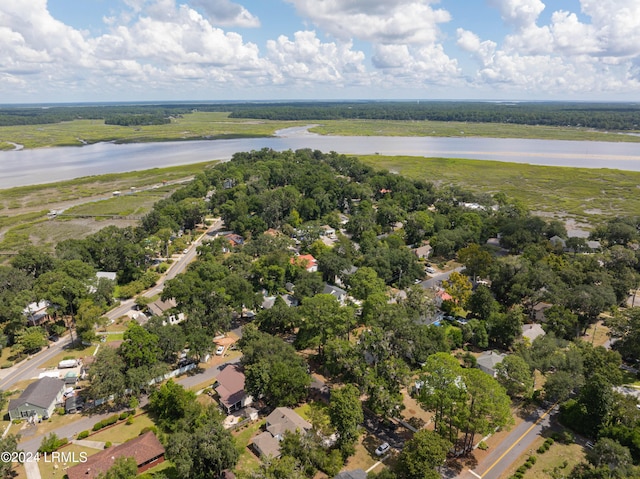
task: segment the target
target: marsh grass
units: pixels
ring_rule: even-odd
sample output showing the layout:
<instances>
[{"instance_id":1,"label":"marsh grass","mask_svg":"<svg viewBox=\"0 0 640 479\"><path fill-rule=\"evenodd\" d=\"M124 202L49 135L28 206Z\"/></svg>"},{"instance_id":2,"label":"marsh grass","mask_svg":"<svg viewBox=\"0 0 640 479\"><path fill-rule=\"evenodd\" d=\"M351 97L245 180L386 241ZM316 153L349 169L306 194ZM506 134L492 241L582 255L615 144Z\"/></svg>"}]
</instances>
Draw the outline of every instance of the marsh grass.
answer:
<instances>
[{"instance_id":1,"label":"marsh grass","mask_svg":"<svg viewBox=\"0 0 640 479\"><path fill-rule=\"evenodd\" d=\"M479 160L370 155L358 157L371 166L397 172L408 177L427 181L439 186L454 185L478 193L494 194L501 191L513 198L519 199L532 210L568 217L587 222L600 221L615 215L635 215L640 208L640 172L605 169L557 167Z\"/></svg>"},{"instance_id":2,"label":"marsh grass","mask_svg":"<svg viewBox=\"0 0 640 479\"><path fill-rule=\"evenodd\" d=\"M0 127L0 146L6 144L14 148L7 142L14 142L22 145L26 148L35 148L53 146L80 146L93 143L114 141L119 143L138 142L150 142L257 137L271 136L278 129L309 123L307 122L267 121L228 118L229 113L217 112L195 112L173 119L170 124L145 126L126 126L106 125L103 120L77 120L52 124L28 125Z\"/></svg>"},{"instance_id":3,"label":"marsh grass","mask_svg":"<svg viewBox=\"0 0 640 479\"><path fill-rule=\"evenodd\" d=\"M499 123L483 123L424 121L361 120L332 120L324 122L320 125L310 129L311 132L326 135L355 136L422 136L445 137L479 137L533 139L564 140L582 140L616 142L640 142L640 137L616 132L604 132L585 128L540 126L536 125L523 125Z\"/></svg>"}]
</instances>

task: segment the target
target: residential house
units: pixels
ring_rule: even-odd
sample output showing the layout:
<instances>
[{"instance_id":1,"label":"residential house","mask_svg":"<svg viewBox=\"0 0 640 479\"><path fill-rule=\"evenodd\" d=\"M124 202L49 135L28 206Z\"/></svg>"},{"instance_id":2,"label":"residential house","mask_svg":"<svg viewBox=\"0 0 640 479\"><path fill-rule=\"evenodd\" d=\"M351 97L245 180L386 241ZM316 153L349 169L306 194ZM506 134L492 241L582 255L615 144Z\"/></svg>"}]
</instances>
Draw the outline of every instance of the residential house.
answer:
<instances>
[{"instance_id":1,"label":"residential house","mask_svg":"<svg viewBox=\"0 0 640 479\"><path fill-rule=\"evenodd\" d=\"M439 289L436 293L435 300L436 305L439 309L445 301L451 301L453 300L452 296L443 289Z\"/></svg>"},{"instance_id":2,"label":"residential house","mask_svg":"<svg viewBox=\"0 0 640 479\"><path fill-rule=\"evenodd\" d=\"M524 324L522 327L522 337L527 339L531 343L537 338L546 334L540 324Z\"/></svg>"},{"instance_id":3,"label":"residential house","mask_svg":"<svg viewBox=\"0 0 640 479\"><path fill-rule=\"evenodd\" d=\"M224 238L228 240L232 247L245 244L244 243L244 238L240 235L232 233L224 235Z\"/></svg>"},{"instance_id":4,"label":"residential house","mask_svg":"<svg viewBox=\"0 0 640 479\"><path fill-rule=\"evenodd\" d=\"M495 378L497 375L496 367L507 355L500 353L496 351L484 351L481 355L477 357L477 365L479 369Z\"/></svg>"},{"instance_id":5,"label":"residential house","mask_svg":"<svg viewBox=\"0 0 640 479\"><path fill-rule=\"evenodd\" d=\"M348 471L344 471L334 477L334 479L366 479L367 477L367 473L362 469L355 469L357 470Z\"/></svg>"},{"instance_id":6,"label":"residential house","mask_svg":"<svg viewBox=\"0 0 640 479\"><path fill-rule=\"evenodd\" d=\"M100 271L96 273L96 277L99 281L101 279L105 279L116 282L117 273L115 272L108 272Z\"/></svg>"},{"instance_id":7,"label":"residential house","mask_svg":"<svg viewBox=\"0 0 640 479\"><path fill-rule=\"evenodd\" d=\"M147 305L148 310L155 316L163 316L165 312L177 306L177 304L174 299L170 299L166 301L163 301L159 299Z\"/></svg>"},{"instance_id":8,"label":"residential house","mask_svg":"<svg viewBox=\"0 0 640 479\"><path fill-rule=\"evenodd\" d=\"M324 225L320 227L320 229L321 235L331 237L335 237L336 233L335 229L328 225Z\"/></svg>"},{"instance_id":9,"label":"residential house","mask_svg":"<svg viewBox=\"0 0 640 479\"><path fill-rule=\"evenodd\" d=\"M229 415L234 411L241 409L252 404L252 397L247 394L244 389L245 383L245 377L242 368L239 364L229 364L217 375L215 390L218 395L220 403Z\"/></svg>"},{"instance_id":10,"label":"residential house","mask_svg":"<svg viewBox=\"0 0 640 479\"><path fill-rule=\"evenodd\" d=\"M317 260L310 254L306 254L304 255L298 255L290 259L292 265L293 264L305 268L309 272L318 272L318 267Z\"/></svg>"},{"instance_id":11,"label":"residential house","mask_svg":"<svg viewBox=\"0 0 640 479\"><path fill-rule=\"evenodd\" d=\"M428 244L415 248L413 251L417 258L420 259L426 259L431 255L432 251L433 248Z\"/></svg>"},{"instance_id":12,"label":"residential house","mask_svg":"<svg viewBox=\"0 0 640 479\"><path fill-rule=\"evenodd\" d=\"M322 294L329 294L333 296L342 304L343 304L347 297L347 292L343 289L333 285L325 284L323 289Z\"/></svg>"},{"instance_id":13,"label":"residential house","mask_svg":"<svg viewBox=\"0 0 640 479\"><path fill-rule=\"evenodd\" d=\"M537 322L542 322L546 321L545 313L547 309L551 308L552 304L544 302L539 302L534 305L532 309L533 319Z\"/></svg>"},{"instance_id":14,"label":"residential house","mask_svg":"<svg viewBox=\"0 0 640 479\"><path fill-rule=\"evenodd\" d=\"M104 473L112 467L116 459L122 457L131 457L136 461L137 467L137 473L139 474L165 461L164 460L165 449L156 437L152 430L129 441L123 443L117 446L106 449L88 457L87 460L67 469L66 473L69 479L93 479Z\"/></svg>"},{"instance_id":15,"label":"residential house","mask_svg":"<svg viewBox=\"0 0 640 479\"><path fill-rule=\"evenodd\" d=\"M23 311L23 314L26 316L28 324L31 326L38 326L45 322L49 317L49 315L47 311L51 304L49 301L44 300L30 303Z\"/></svg>"},{"instance_id":16,"label":"residential house","mask_svg":"<svg viewBox=\"0 0 640 479\"><path fill-rule=\"evenodd\" d=\"M265 431L253 439L253 447L260 456L276 458L280 456L280 442L283 438L286 431L293 432L299 431L304 432L309 431L313 426L306 421L290 408L282 407L277 408L266 418Z\"/></svg>"},{"instance_id":17,"label":"residential house","mask_svg":"<svg viewBox=\"0 0 640 479\"><path fill-rule=\"evenodd\" d=\"M19 398L10 400L8 409L10 420L23 419L28 419L32 421L43 419L47 419L52 416L56 405L61 404L65 388L65 384L63 380L56 378L44 377L27 386Z\"/></svg>"}]
</instances>

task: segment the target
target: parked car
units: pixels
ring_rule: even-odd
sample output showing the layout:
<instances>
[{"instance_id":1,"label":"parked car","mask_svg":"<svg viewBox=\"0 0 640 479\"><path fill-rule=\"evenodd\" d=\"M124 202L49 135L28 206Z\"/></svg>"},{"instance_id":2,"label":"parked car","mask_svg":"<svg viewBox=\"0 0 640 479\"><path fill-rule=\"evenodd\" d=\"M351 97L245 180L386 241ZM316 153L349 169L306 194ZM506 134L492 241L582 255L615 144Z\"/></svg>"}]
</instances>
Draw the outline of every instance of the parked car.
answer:
<instances>
[{"instance_id":1,"label":"parked car","mask_svg":"<svg viewBox=\"0 0 640 479\"><path fill-rule=\"evenodd\" d=\"M223 355L225 348L224 346L218 346L216 350L215 354L219 356L222 355Z\"/></svg>"},{"instance_id":2,"label":"parked car","mask_svg":"<svg viewBox=\"0 0 640 479\"><path fill-rule=\"evenodd\" d=\"M425 269L427 273L431 274L435 274L436 272L436 270L432 267L426 267Z\"/></svg>"},{"instance_id":3,"label":"parked car","mask_svg":"<svg viewBox=\"0 0 640 479\"><path fill-rule=\"evenodd\" d=\"M378 456L382 456L386 454L389 450L390 448L390 444L386 442L385 442L378 446L379 447L375 450L375 454Z\"/></svg>"}]
</instances>

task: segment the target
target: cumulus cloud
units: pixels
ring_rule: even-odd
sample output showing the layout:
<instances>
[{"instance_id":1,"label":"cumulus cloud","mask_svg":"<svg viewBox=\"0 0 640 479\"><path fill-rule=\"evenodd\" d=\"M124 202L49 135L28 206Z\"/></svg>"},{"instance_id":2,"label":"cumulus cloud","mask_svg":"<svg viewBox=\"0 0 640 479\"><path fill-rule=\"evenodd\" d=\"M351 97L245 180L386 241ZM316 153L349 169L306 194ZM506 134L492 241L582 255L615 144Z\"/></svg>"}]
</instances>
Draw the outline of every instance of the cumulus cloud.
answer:
<instances>
[{"instance_id":1,"label":"cumulus cloud","mask_svg":"<svg viewBox=\"0 0 640 479\"><path fill-rule=\"evenodd\" d=\"M343 43L322 43L314 31L299 31L294 34L293 40L283 35L276 40L267 41L267 58L272 62L274 79L279 83L283 83L290 79L297 81L331 83L337 86L349 83L360 83L365 72L365 68L363 64L364 52L352 50L351 42Z\"/></svg>"},{"instance_id":2,"label":"cumulus cloud","mask_svg":"<svg viewBox=\"0 0 640 479\"><path fill-rule=\"evenodd\" d=\"M475 33L461 29L457 29L457 45L472 54L479 64L475 81L489 85L504 86L538 92L601 92L627 88L637 90L640 85L636 63L640 50L640 4L634 0L581 0L582 13L590 17L590 22L582 22L574 12L553 11L549 25L539 25L539 16L546 6L541 0L490 0L490 4L497 8L506 24L513 28L513 33L505 36L501 44L488 40L482 41Z\"/></svg>"},{"instance_id":3,"label":"cumulus cloud","mask_svg":"<svg viewBox=\"0 0 640 479\"><path fill-rule=\"evenodd\" d=\"M196 9L205 13L208 19L214 24L224 26L234 26L255 28L260 26L260 21L243 6L239 4L231 2L230 0L192 0L190 4Z\"/></svg>"},{"instance_id":4,"label":"cumulus cloud","mask_svg":"<svg viewBox=\"0 0 640 479\"><path fill-rule=\"evenodd\" d=\"M430 4L436 2L429 0L373 0L369 1L349 0L327 0L320 2L316 0L286 0L292 4L303 17L307 18L319 28L339 39L346 40L354 38L381 44L433 43L438 35L438 24L450 21L451 15L444 9L433 9Z\"/></svg>"},{"instance_id":5,"label":"cumulus cloud","mask_svg":"<svg viewBox=\"0 0 640 479\"><path fill-rule=\"evenodd\" d=\"M507 23L517 28L524 28L530 26L535 23L540 14L545 8L545 4L540 0L489 0L489 4L495 7L500 11L502 19Z\"/></svg>"}]
</instances>

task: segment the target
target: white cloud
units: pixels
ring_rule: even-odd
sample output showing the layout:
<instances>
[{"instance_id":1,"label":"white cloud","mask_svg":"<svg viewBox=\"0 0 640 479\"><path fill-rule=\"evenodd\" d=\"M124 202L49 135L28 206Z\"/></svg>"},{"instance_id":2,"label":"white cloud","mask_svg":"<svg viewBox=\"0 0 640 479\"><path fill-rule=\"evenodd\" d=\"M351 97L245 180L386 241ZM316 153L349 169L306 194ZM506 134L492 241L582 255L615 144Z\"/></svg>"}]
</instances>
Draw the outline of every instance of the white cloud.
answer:
<instances>
[{"instance_id":1,"label":"white cloud","mask_svg":"<svg viewBox=\"0 0 640 479\"><path fill-rule=\"evenodd\" d=\"M433 9L430 4L438 2L431 0L373 0L369 1L351 0L326 0L320 2L316 0L286 0L294 5L303 17L307 18L319 28L339 39L348 40L355 38L379 44L434 43L438 36L438 24L450 21L452 16L444 9Z\"/></svg>"},{"instance_id":2,"label":"white cloud","mask_svg":"<svg viewBox=\"0 0 640 479\"><path fill-rule=\"evenodd\" d=\"M637 63L640 52L640 3L635 0L581 0L582 13L590 17L590 22L581 21L575 12L553 11L549 25L539 25L539 16L546 6L541 0L490 0L490 4L497 7L505 23L513 28L513 32L503 38L501 44L488 40L483 41L474 33L461 29L457 31L457 45L471 53L479 65L473 82L500 88L522 90L548 95L567 93L609 92L617 90L638 91L640 86Z\"/></svg>"},{"instance_id":3,"label":"white cloud","mask_svg":"<svg viewBox=\"0 0 640 479\"><path fill-rule=\"evenodd\" d=\"M522 28L530 26L534 24L542 11L545 9L545 4L540 0L489 0L489 4L499 9L503 20L508 24L518 28Z\"/></svg>"},{"instance_id":4,"label":"white cloud","mask_svg":"<svg viewBox=\"0 0 640 479\"><path fill-rule=\"evenodd\" d=\"M209 20L214 24L224 26L234 26L255 28L260 26L260 22L258 18L252 14L242 5L226 0L191 0L190 4L195 8L204 12Z\"/></svg>"},{"instance_id":5,"label":"white cloud","mask_svg":"<svg viewBox=\"0 0 640 479\"><path fill-rule=\"evenodd\" d=\"M294 35L293 41L285 36L281 36L276 40L267 41L267 57L272 65L272 73L276 82L283 83L289 80L302 81L306 83L331 83L337 86L343 86L347 83L361 83L365 68L363 64L364 54L360 51L353 51L351 42L343 43L322 43L313 31L298 31Z\"/></svg>"}]
</instances>

